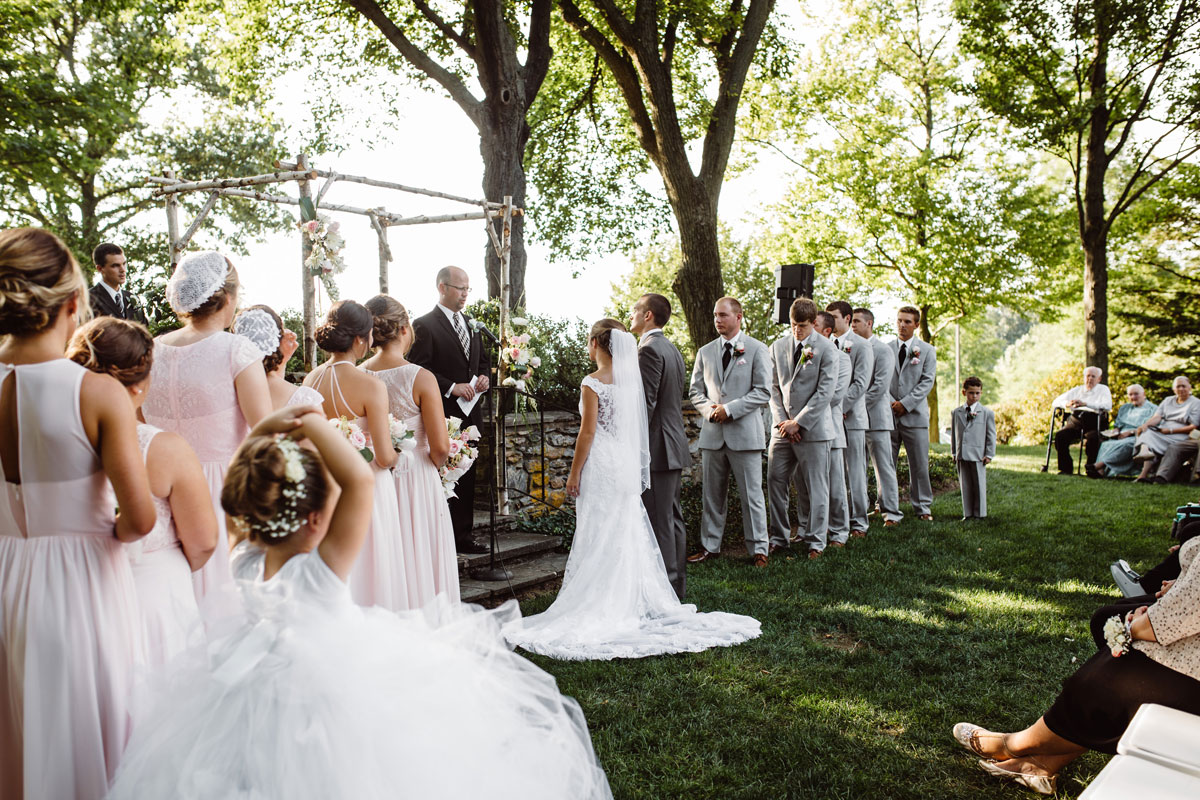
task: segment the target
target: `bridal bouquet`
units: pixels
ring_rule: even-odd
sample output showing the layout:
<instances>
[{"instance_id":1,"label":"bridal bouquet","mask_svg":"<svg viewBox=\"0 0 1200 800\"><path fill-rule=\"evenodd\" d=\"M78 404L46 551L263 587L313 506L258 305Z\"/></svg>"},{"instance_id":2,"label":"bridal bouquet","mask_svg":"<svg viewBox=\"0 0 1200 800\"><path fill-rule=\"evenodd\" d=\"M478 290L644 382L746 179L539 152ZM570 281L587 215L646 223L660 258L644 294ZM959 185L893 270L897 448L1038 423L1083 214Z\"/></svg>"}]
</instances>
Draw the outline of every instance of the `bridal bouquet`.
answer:
<instances>
[{"instance_id":1,"label":"bridal bouquet","mask_svg":"<svg viewBox=\"0 0 1200 800\"><path fill-rule=\"evenodd\" d=\"M369 463L373 461L374 455L369 446L367 437L357 424L349 421L347 417L343 416L334 419L330 419L328 423L337 428L339 432L363 457Z\"/></svg>"},{"instance_id":2,"label":"bridal bouquet","mask_svg":"<svg viewBox=\"0 0 1200 800\"><path fill-rule=\"evenodd\" d=\"M1120 657L1132 649L1132 637L1129 624L1123 621L1120 616L1113 616L1106 621L1103 627L1105 641L1113 657Z\"/></svg>"},{"instance_id":3,"label":"bridal bouquet","mask_svg":"<svg viewBox=\"0 0 1200 800\"><path fill-rule=\"evenodd\" d=\"M501 371L505 376L502 382L504 386L514 387L523 393L527 388L527 381L531 380L535 370L541 366L541 358L533 354L530 344L531 335L527 333L514 333L511 329L505 332L504 341L501 351ZM509 318L509 324L513 329L527 327L528 321L520 316Z\"/></svg>"},{"instance_id":4,"label":"bridal bouquet","mask_svg":"<svg viewBox=\"0 0 1200 800\"><path fill-rule=\"evenodd\" d=\"M415 431L409 428L404 421L400 420L389 414L389 429L392 446L401 455L407 457L416 447Z\"/></svg>"},{"instance_id":5,"label":"bridal bouquet","mask_svg":"<svg viewBox=\"0 0 1200 800\"><path fill-rule=\"evenodd\" d=\"M446 420L449 437L449 458L440 470L444 494L447 499L457 496L454 490L458 481L474 463L478 456L478 448L472 444L480 439L480 433L477 427L473 425L463 429L461 419L457 417L450 417Z\"/></svg>"},{"instance_id":6,"label":"bridal bouquet","mask_svg":"<svg viewBox=\"0 0 1200 800\"><path fill-rule=\"evenodd\" d=\"M299 222L299 226L311 246L311 251L304 264L311 274L319 278L325 286L331 300L336 301L340 295L332 277L343 272L346 266L341 254L345 242L339 231L339 222L331 221L324 215L318 215L316 219Z\"/></svg>"}]
</instances>

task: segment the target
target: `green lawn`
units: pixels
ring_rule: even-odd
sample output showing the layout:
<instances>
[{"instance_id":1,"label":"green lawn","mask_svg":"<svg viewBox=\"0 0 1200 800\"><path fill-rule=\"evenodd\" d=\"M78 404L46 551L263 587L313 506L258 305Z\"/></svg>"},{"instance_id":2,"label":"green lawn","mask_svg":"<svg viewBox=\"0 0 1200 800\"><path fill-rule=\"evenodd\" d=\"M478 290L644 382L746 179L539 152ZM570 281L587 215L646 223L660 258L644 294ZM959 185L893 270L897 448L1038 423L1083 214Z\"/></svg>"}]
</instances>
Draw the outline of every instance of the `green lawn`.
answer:
<instances>
[{"instance_id":1,"label":"green lawn","mask_svg":"<svg viewBox=\"0 0 1200 800\"><path fill-rule=\"evenodd\" d=\"M952 724L963 719L1001 730L1019 729L1033 722L1052 701L1063 678L1094 651L1086 627L1092 610L1118 596L1107 571L1110 561L1123 556L1136 568L1155 564L1165 552L1173 507L1196 498L1196 490L1042 474L1040 448L1003 448L989 471L989 520L962 524L960 499L956 489L936 499L933 524L909 518L886 532L874 517L870 536L814 561L774 558L767 570L754 570L740 553L689 569L689 599L701 608L750 614L763 622L763 637L739 647L631 661L571 663L532 657L558 678L562 692L577 698L586 713L597 752L618 798L921 798L1012 797L1030 793L984 775L949 735ZM1074 798L1106 762L1107 756L1088 753L1060 776L1060 796ZM553 597L547 594L522 604L526 615L544 609Z\"/></svg>"}]
</instances>

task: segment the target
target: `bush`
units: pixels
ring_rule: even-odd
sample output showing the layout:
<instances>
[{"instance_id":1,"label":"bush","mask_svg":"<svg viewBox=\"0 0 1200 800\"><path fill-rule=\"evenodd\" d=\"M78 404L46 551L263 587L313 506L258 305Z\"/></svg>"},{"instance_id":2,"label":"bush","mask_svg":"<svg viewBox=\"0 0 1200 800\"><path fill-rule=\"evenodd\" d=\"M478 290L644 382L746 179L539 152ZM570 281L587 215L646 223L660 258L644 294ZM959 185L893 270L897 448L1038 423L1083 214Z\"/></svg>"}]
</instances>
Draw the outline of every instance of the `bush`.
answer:
<instances>
[{"instance_id":1,"label":"bush","mask_svg":"<svg viewBox=\"0 0 1200 800\"><path fill-rule=\"evenodd\" d=\"M1018 434L1017 416L1020 407L1018 403L1007 402L1000 403L993 407L996 428L997 444L1009 444Z\"/></svg>"},{"instance_id":2,"label":"bush","mask_svg":"<svg viewBox=\"0 0 1200 800\"><path fill-rule=\"evenodd\" d=\"M1053 372L1040 383L1020 398L1010 412L1015 426L1015 435L1010 435L1009 440L1012 444L1032 445L1044 442L1048 432L1052 403L1058 395L1081 383L1082 368L1077 364L1064 364Z\"/></svg>"}]
</instances>

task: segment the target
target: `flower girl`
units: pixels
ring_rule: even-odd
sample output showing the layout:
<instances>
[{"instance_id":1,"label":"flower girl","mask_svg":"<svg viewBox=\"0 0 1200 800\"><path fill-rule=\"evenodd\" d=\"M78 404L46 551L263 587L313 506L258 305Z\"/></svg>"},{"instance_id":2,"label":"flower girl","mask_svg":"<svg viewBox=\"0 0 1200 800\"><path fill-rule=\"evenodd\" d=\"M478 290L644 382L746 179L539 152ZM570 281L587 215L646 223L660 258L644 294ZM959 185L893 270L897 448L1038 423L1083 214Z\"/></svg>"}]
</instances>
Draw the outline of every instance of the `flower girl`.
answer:
<instances>
[{"instance_id":1,"label":"flower girl","mask_svg":"<svg viewBox=\"0 0 1200 800\"><path fill-rule=\"evenodd\" d=\"M552 678L505 647L496 618L516 610L467 613L436 629L419 614L398 614L354 605L346 585L370 523L375 480L370 467L323 416L306 407L288 407L260 422L232 462L221 499L226 510L248 528L249 539L258 544L258 578L242 582L246 619L234 630L176 662L180 668L152 692L147 712L136 716L134 734L111 791L111 799L169 797L190 800L248 797L375 799L401 797L454 800L477 797L535 800L609 798L607 781L596 761L578 704L560 695ZM297 444L306 436L316 453Z\"/></svg>"},{"instance_id":2,"label":"flower girl","mask_svg":"<svg viewBox=\"0 0 1200 800\"><path fill-rule=\"evenodd\" d=\"M192 572L201 568L216 548L217 525L207 482L194 452L181 437L146 424L137 424L137 435L146 466L157 517L153 530L140 541L127 546L137 590L145 640L147 664L160 666L186 647L189 635L200 630L200 619L191 581ZM113 376L128 390L134 411L142 405L150 378L155 343L146 328L136 323L113 317L100 317L79 328L69 342L66 357L94 372Z\"/></svg>"},{"instance_id":3,"label":"flower girl","mask_svg":"<svg viewBox=\"0 0 1200 800\"><path fill-rule=\"evenodd\" d=\"M405 357L413 342L413 331L406 308L391 297L379 294L364 305L374 316L373 341L378 350L362 367L386 384L391 415L411 433L415 445L410 452L402 456L393 469L398 500L410 608L423 608L438 594L457 604L460 598L457 557L449 508L444 495L439 469L445 463L450 447L438 385L431 372L407 361Z\"/></svg>"}]
</instances>

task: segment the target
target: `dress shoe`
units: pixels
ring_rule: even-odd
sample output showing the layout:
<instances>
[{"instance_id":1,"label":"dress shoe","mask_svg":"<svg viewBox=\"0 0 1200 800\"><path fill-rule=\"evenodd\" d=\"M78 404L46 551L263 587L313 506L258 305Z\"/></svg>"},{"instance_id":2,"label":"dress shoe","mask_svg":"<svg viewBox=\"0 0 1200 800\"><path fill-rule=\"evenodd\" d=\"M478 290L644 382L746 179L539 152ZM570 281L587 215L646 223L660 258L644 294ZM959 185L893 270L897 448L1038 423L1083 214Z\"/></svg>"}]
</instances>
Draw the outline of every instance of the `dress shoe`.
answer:
<instances>
[{"instance_id":1,"label":"dress shoe","mask_svg":"<svg viewBox=\"0 0 1200 800\"><path fill-rule=\"evenodd\" d=\"M918 520L929 522L933 521L933 518L931 514L923 514L918 516Z\"/></svg>"},{"instance_id":2,"label":"dress shoe","mask_svg":"<svg viewBox=\"0 0 1200 800\"><path fill-rule=\"evenodd\" d=\"M898 525L898 520L885 520L883 524L885 528L889 528L894 527Z\"/></svg>"},{"instance_id":3,"label":"dress shoe","mask_svg":"<svg viewBox=\"0 0 1200 800\"><path fill-rule=\"evenodd\" d=\"M844 548L845 544L844 542L836 541L830 541L828 544L829 547L840 548Z\"/></svg>"},{"instance_id":4,"label":"dress shoe","mask_svg":"<svg viewBox=\"0 0 1200 800\"><path fill-rule=\"evenodd\" d=\"M850 536L856 538L867 538L867 532L862 530L853 530L850 532Z\"/></svg>"},{"instance_id":5,"label":"dress shoe","mask_svg":"<svg viewBox=\"0 0 1200 800\"><path fill-rule=\"evenodd\" d=\"M687 557L687 563L700 563L709 559L718 557L718 553L711 552L704 549L701 550Z\"/></svg>"},{"instance_id":6,"label":"dress shoe","mask_svg":"<svg viewBox=\"0 0 1200 800\"><path fill-rule=\"evenodd\" d=\"M986 772L997 777L1012 781L1027 788L1039 794L1050 795L1056 793L1056 776L1050 775L1038 775L1007 770L990 760L981 760L977 763Z\"/></svg>"},{"instance_id":7,"label":"dress shoe","mask_svg":"<svg viewBox=\"0 0 1200 800\"><path fill-rule=\"evenodd\" d=\"M952 732L954 738L964 748L975 755L990 761L997 760L982 751L979 744L979 737L1001 738L1001 746L1004 751L1004 756L1006 760L1012 756L1004 745L1006 735L989 731L979 726L965 722L960 722L954 725Z\"/></svg>"},{"instance_id":8,"label":"dress shoe","mask_svg":"<svg viewBox=\"0 0 1200 800\"><path fill-rule=\"evenodd\" d=\"M1169 482L1166 477L1160 475L1156 475L1151 478L1151 482L1157 484L1161 484L1165 485Z\"/></svg>"},{"instance_id":9,"label":"dress shoe","mask_svg":"<svg viewBox=\"0 0 1200 800\"><path fill-rule=\"evenodd\" d=\"M1098 468L1092 465L1086 465L1085 470L1087 477L1092 478L1102 478L1103 474Z\"/></svg>"},{"instance_id":10,"label":"dress shoe","mask_svg":"<svg viewBox=\"0 0 1200 800\"><path fill-rule=\"evenodd\" d=\"M1074 473L1072 471L1068 470L1059 470L1057 473L1058 475L1069 476L1073 475Z\"/></svg>"},{"instance_id":11,"label":"dress shoe","mask_svg":"<svg viewBox=\"0 0 1200 800\"><path fill-rule=\"evenodd\" d=\"M1138 462L1151 461L1156 458L1155 454L1145 445L1141 445L1137 453L1132 458L1132 460Z\"/></svg>"},{"instance_id":12,"label":"dress shoe","mask_svg":"<svg viewBox=\"0 0 1200 800\"><path fill-rule=\"evenodd\" d=\"M474 555L488 553L489 547L473 539L468 539L464 541L456 543L456 552L460 554Z\"/></svg>"},{"instance_id":13,"label":"dress shoe","mask_svg":"<svg viewBox=\"0 0 1200 800\"><path fill-rule=\"evenodd\" d=\"M808 560L814 560L820 557L823 551L815 549L810 549L807 554Z\"/></svg>"},{"instance_id":14,"label":"dress shoe","mask_svg":"<svg viewBox=\"0 0 1200 800\"><path fill-rule=\"evenodd\" d=\"M1110 565L1110 571L1114 581L1125 598L1142 596L1148 593L1139 583L1141 576L1130 568L1129 564L1122 558Z\"/></svg>"},{"instance_id":15,"label":"dress shoe","mask_svg":"<svg viewBox=\"0 0 1200 800\"><path fill-rule=\"evenodd\" d=\"M765 568L768 564L768 556L764 554L755 554L753 557L753 566L757 568Z\"/></svg>"}]
</instances>

